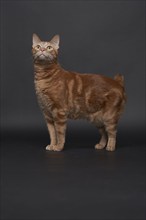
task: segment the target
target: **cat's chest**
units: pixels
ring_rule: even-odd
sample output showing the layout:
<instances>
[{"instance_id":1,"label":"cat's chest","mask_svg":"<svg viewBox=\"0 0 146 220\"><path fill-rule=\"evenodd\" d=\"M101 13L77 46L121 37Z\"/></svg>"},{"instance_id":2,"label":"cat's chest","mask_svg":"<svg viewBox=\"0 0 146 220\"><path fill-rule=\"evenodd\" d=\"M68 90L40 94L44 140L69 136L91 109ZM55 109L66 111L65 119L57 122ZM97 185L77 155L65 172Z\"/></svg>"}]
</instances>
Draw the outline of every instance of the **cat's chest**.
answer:
<instances>
[{"instance_id":1,"label":"cat's chest","mask_svg":"<svg viewBox=\"0 0 146 220\"><path fill-rule=\"evenodd\" d=\"M51 110L52 105L52 101L48 93L48 88L44 81L38 81L40 82L35 82L35 87L36 93L40 107L41 107L41 109L46 111Z\"/></svg>"}]
</instances>

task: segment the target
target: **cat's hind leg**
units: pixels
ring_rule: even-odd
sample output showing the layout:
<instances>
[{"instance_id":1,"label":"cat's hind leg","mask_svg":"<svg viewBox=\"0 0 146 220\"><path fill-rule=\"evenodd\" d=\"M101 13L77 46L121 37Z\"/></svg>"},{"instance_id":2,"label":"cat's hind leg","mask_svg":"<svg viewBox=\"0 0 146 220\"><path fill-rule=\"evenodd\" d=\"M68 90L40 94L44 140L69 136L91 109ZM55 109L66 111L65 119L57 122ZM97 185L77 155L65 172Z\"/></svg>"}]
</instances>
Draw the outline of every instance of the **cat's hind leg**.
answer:
<instances>
[{"instance_id":1,"label":"cat's hind leg","mask_svg":"<svg viewBox=\"0 0 146 220\"><path fill-rule=\"evenodd\" d=\"M114 151L116 147L116 139L117 127L116 129L117 125L118 124L112 123L114 124L108 124L106 125L106 129L108 136L108 140L106 148L106 150L110 151Z\"/></svg>"},{"instance_id":2,"label":"cat's hind leg","mask_svg":"<svg viewBox=\"0 0 146 220\"><path fill-rule=\"evenodd\" d=\"M100 128L98 128L99 132L101 136L101 138L99 142L99 144L98 142L95 146L95 149L101 149L105 148L107 141L107 135L104 127Z\"/></svg>"}]
</instances>

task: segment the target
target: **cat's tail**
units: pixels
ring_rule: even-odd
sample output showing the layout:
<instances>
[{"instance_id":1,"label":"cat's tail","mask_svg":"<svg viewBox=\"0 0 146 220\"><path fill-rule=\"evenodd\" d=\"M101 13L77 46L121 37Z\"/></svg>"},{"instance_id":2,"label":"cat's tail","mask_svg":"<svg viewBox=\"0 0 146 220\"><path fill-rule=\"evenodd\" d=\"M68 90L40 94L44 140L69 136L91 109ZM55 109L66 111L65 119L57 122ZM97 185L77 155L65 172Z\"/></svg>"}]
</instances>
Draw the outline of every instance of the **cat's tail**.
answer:
<instances>
[{"instance_id":1,"label":"cat's tail","mask_svg":"<svg viewBox=\"0 0 146 220\"><path fill-rule=\"evenodd\" d=\"M120 74L116 74L114 78L115 81L119 83L123 88L124 86L124 76Z\"/></svg>"}]
</instances>

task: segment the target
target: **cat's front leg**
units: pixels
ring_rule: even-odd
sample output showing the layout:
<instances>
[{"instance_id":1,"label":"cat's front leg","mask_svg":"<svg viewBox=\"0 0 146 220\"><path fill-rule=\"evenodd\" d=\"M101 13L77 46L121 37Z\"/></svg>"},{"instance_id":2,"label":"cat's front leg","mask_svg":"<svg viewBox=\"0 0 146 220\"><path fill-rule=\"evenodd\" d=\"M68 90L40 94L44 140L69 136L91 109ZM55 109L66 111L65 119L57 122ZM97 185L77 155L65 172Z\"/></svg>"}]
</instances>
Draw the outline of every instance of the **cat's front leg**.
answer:
<instances>
[{"instance_id":1,"label":"cat's front leg","mask_svg":"<svg viewBox=\"0 0 146 220\"><path fill-rule=\"evenodd\" d=\"M55 123L55 127L57 140L57 144L53 146L53 150L56 151L62 151L64 147L65 141L65 136L67 124L67 120L65 119L63 120L59 120L61 121L57 120Z\"/></svg>"},{"instance_id":2,"label":"cat's front leg","mask_svg":"<svg viewBox=\"0 0 146 220\"><path fill-rule=\"evenodd\" d=\"M56 133L54 123L55 122L47 120L47 125L50 137L50 143L51 144L47 145L46 150L53 150L53 148L57 143Z\"/></svg>"}]
</instances>

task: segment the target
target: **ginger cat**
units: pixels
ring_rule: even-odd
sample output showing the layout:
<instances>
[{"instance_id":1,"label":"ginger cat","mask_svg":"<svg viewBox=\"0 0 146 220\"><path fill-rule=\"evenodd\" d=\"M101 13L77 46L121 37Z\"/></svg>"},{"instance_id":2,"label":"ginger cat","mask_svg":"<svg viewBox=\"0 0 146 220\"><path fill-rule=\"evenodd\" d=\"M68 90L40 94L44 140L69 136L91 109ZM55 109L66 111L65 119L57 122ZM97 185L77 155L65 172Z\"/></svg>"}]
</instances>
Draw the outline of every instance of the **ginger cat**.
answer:
<instances>
[{"instance_id":1,"label":"ginger cat","mask_svg":"<svg viewBox=\"0 0 146 220\"><path fill-rule=\"evenodd\" d=\"M115 151L116 141L117 124L124 107L126 98L124 87L124 79L122 75L117 74L113 79L97 74L83 74L64 70L59 64L57 60L59 45L59 36L55 35L49 42L41 41L39 37L35 34L33 34L33 40L32 51L34 63L34 81L39 104L46 120L47 125L50 136L50 143L46 148L46 150L55 151L59 151L63 150L65 142L65 135L67 122L67 118L74 119L84 118L95 124L101 135L100 141L95 145L95 149L102 149L106 147L106 150L111 151Z\"/></svg>"}]
</instances>

